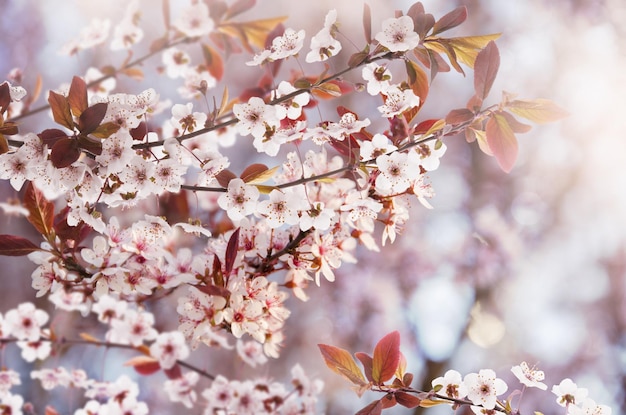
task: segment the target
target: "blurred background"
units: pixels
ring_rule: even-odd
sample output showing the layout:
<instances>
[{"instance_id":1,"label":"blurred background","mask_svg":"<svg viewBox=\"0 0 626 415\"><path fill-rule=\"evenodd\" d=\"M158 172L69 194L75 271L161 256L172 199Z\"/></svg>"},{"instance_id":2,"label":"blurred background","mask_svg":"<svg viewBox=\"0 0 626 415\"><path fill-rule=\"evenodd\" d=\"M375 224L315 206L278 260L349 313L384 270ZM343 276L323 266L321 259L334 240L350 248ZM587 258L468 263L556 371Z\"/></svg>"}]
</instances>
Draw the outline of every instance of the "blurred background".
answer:
<instances>
[{"instance_id":1,"label":"blurred background","mask_svg":"<svg viewBox=\"0 0 626 415\"><path fill-rule=\"evenodd\" d=\"M436 194L430 211L415 203L410 221L394 244L377 253L360 250L358 265L344 265L337 273L337 281L308 289L309 302L289 298L292 313L286 328L287 342L280 358L253 372L239 362L214 364L210 349L193 356L214 370L243 377L253 374L287 378L290 366L299 361L309 374L323 378L327 386L319 409L329 414L352 414L378 396L367 394L359 400L346 382L325 367L315 345L325 342L353 351L371 352L376 341L391 330L399 330L409 370L416 374L414 387L430 389L430 381L452 367L463 374L491 367L512 386L517 384L509 369L523 360L545 371L548 388L569 376L597 402L612 406L614 414L626 412L626 146L624 142L626 99L626 4L620 0L424 0L424 9L438 18L460 5L468 6L469 19L446 36L461 36L500 33L501 66L490 103L498 103L502 89L524 98L550 98L572 115L559 123L538 126L520 137L520 158L510 175L500 171L495 161L459 136L445 139L448 150L439 169L429 175ZM57 51L94 17L121 17L126 1L74 1L0 0L0 78L14 67L22 68L27 91L40 73L46 91L85 73L87 67L122 63L126 53L88 51L72 57L58 56ZM327 10L337 8L344 52L333 66L337 69L363 42L360 0L301 2L262 0L241 19L288 15L284 26L307 30L307 40L321 28ZM455 72L438 74L419 119L444 117L450 109L463 106L473 93L470 69L466 79ZM29 278L34 266L23 258L0 258L0 300L5 310L34 297ZM150 86L176 103L175 84L154 71L160 60L146 62L144 83L120 78L116 90L137 93ZM520 404L521 412L563 413L551 393L527 389ZM406 11L413 2L371 0L374 34L395 9ZM162 35L160 9L146 0L141 3L146 40ZM214 91L219 99L222 84L250 85L260 76L253 69L230 71ZM0 211L0 232L30 236L23 223ZM363 111L356 93L332 102ZM7 182L0 183L0 202L17 195ZM238 149L236 163L249 163L256 154ZM26 129L50 128L50 120L41 116ZM226 64L237 68L250 57L233 56ZM41 394L23 378L25 397ZM386 414L422 413L413 409L392 408ZM423 410L433 414L452 413L448 407ZM81 324L69 314L60 318L64 324ZM146 391L144 399L159 399L154 392ZM281 75L288 76L292 64L284 66ZM359 82L358 72L345 79ZM175 16L176 5L188 3L171 0ZM150 42L144 41L138 49L146 50Z\"/></svg>"}]
</instances>

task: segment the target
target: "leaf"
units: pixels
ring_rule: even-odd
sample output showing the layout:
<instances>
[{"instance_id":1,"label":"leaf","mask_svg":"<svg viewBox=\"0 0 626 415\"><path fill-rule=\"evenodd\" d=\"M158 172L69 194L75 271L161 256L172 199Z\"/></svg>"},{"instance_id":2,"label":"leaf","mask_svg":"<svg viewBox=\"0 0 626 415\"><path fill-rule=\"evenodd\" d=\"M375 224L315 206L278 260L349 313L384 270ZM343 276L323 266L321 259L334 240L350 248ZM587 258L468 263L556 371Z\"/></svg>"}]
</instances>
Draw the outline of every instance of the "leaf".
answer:
<instances>
[{"instance_id":1,"label":"leaf","mask_svg":"<svg viewBox=\"0 0 626 415\"><path fill-rule=\"evenodd\" d=\"M53 407L49 405L48 404L45 408L44 415L59 415L59 412Z\"/></svg>"},{"instance_id":2,"label":"leaf","mask_svg":"<svg viewBox=\"0 0 626 415\"><path fill-rule=\"evenodd\" d=\"M413 19L414 23L415 32L418 33L421 39L425 39L426 35L435 24L435 17L431 14L424 13L423 6L419 3L415 4L409 9L407 14Z\"/></svg>"},{"instance_id":3,"label":"leaf","mask_svg":"<svg viewBox=\"0 0 626 415\"><path fill-rule=\"evenodd\" d=\"M100 340L94 337L91 334L83 332L79 334L79 336L80 338L86 341L96 343L100 343Z\"/></svg>"},{"instance_id":4,"label":"leaf","mask_svg":"<svg viewBox=\"0 0 626 415\"><path fill-rule=\"evenodd\" d=\"M4 154L8 152L9 150L8 140L7 139L4 135L0 134L0 154Z\"/></svg>"},{"instance_id":5,"label":"leaf","mask_svg":"<svg viewBox=\"0 0 626 415\"><path fill-rule=\"evenodd\" d=\"M79 135L77 140L77 144L80 149L87 151L92 154L96 155L100 155L102 152L102 144L100 141L84 135Z\"/></svg>"},{"instance_id":6,"label":"leaf","mask_svg":"<svg viewBox=\"0 0 626 415\"><path fill-rule=\"evenodd\" d=\"M77 140L72 138L67 137L59 139L52 147L51 150L50 159L55 168L64 168L69 166L79 158L81 153Z\"/></svg>"},{"instance_id":7,"label":"leaf","mask_svg":"<svg viewBox=\"0 0 626 415\"><path fill-rule=\"evenodd\" d=\"M1 85L0 83L0 114L4 114L4 113L8 108L11 102L10 92L10 88L8 82L4 81Z\"/></svg>"},{"instance_id":8,"label":"leaf","mask_svg":"<svg viewBox=\"0 0 626 415\"><path fill-rule=\"evenodd\" d=\"M420 402L419 406L424 408L428 408L444 404L449 404L449 402L448 401L438 400L426 399L422 399Z\"/></svg>"},{"instance_id":9,"label":"leaf","mask_svg":"<svg viewBox=\"0 0 626 415\"><path fill-rule=\"evenodd\" d=\"M320 350L326 364L329 368L355 385L360 386L367 384L367 383L356 363L348 351L337 347L323 344L317 344Z\"/></svg>"},{"instance_id":10,"label":"leaf","mask_svg":"<svg viewBox=\"0 0 626 415\"><path fill-rule=\"evenodd\" d=\"M513 131L506 118L500 113L493 113L487 122L485 131L488 145L502 170L506 172L510 172L516 160L518 153L518 143Z\"/></svg>"},{"instance_id":11,"label":"leaf","mask_svg":"<svg viewBox=\"0 0 626 415\"><path fill-rule=\"evenodd\" d=\"M231 180L237 177L234 173L227 169L223 169L225 170L220 171L215 177L218 182L223 188L227 188L230 181Z\"/></svg>"},{"instance_id":12,"label":"leaf","mask_svg":"<svg viewBox=\"0 0 626 415\"><path fill-rule=\"evenodd\" d=\"M279 189L279 188L275 186L261 185L255 185L261 194L270 194L272 190Z\"/></svg>"},{"instance_id":13,"label":"leaf","mask_svg":"<svg viewBox=\"0 0 626 415\"><path fill-rule=\"evenodd\" d=\"M467 18L467 9L465 6L461 6L448 13L438 20L433 26L432 35L435 35L453 28L463 23Z\"/></svg>"},{"instance_id":14,"label":"leaf","mask_svg":"<svg viewBox=\"0 0 626 415\"><path fill-rule=\"evenodd\" d=\"M100 124L94 131L90 132L93 137L104 139L109 137L120 129L121 127L120 125L113 122L105 122L107 123ZM132 129L135 130L137 129Z\"/></svg>"},{"instance_id":15,"label":"leaf","mask_svg":"<svg viewBox=\"0 0 626 415\"><path fill-rule=\"evenodd\" d=\"M144 73L143 72L140 68L133 67L129 67L123 69L118 72L121 74L123 74L133 79L138 81L142 81L144 77Z\"/></svg>"},{"instance_id":16,"label":"leaf","mask_svg":"<svg viewBox=\"0 0 626 415\"><path fill-rule=\"evenodd\" d=\"M398 331L393 331L382 338L375 347L373 356L372 379L378 384L382 384L393 376L398 366L400 359L400 335Z\"/></svg>"},{"instance_id":17,"label":"leaf","mask_svg":"<svg viewBox=\"0 0 626 415\"><path fill-rule=\"evenodd\" d=\"M395 397L398 404L408 408L414 408L420 405L421 399L415 396L405 392L400 391L395 393Z\"/></svg>"},{"instance_id":18,"label":"leaf","mask_svg":"<svg viewBox=\"0 0 626 415\"><path fill-rule=\"evenodd\" d=\"M357 412L355 415L380 415L382 412L383 407L381 402L382 401L378 400L371 403Z\"/></svg>"},{"instance_id":19,"label":"leaf","mask_svg":"<svg viewBox=\"0 0 626 415\"><path fill-rule=\"evenodd\" d=\"M237 228L231 235L227 244L225 256L225 273L227 276L231 274L237 256L239 245L239 240L240 228Z\"/></svg>"},{"instance_id":20,"label":"leaf","mask_svg":"<svg viewBox=\"0 0 626 415\"><path fill-rule=\"evenodd\" d=\"M474 117L474 113L468 109L464 108L456 109L452 110L446 115L445 122L451 125L457 125L465 123L471 121Z\"/></svg>"},{"instance_id":21,"label":"leaf","mask_svg":"<svg viewBox=\"0 0 626 415\"><path fill-rule=\"evenodd\" d=\"M371 15L371 11L370 6L366 3L364 3L363 14L363 26L364 30L365 40L368 45L372 43L371 28L371 24L372 20Z\"/></svg>"},{"instance_id":22,"label":"leaf","mask_svg":"<svg viewBox=\"0 0 626 415\"><path fill-rule=\"evenodd\" d=\"M170 9L170 5L169 0L163 0L162 3L162 10L164 21L164 23L166 31L169 30L171 22Z\"/></svg>"},{"instance_id":23,"label":"leaf","mask_svg":"<svg viewBox=\"0 0 626 415\"><path fill-rule=\"evenodd\" d=\"M372 374L373 361L372 357L365 353L361 352L356 352L355 357L360 361L363 366L365 375L367 380L372 381L373 381Z\"/></svg>"},{"instance_id":24,"label":"leaf","mask_svg":"<svg viewBox=\"0 0 626 415\"><path fill-rule=\"evenodd\" d=\"M420 134L422 138L426 138L433 135L437 132L441 130L445 127L445 121L442 119L438 120L426 120L419 124L415 127L414 134Z\"/></svg>"},{"instance_id":25,"label":"leaf","mask_svg":"<svg viewBox=\"0 0 626 415\"><path fill-rule=\"evenodd\" d=\"M47 145L48 147L52 147L59 139L63 138L67 138L67 134L63 131L59 129L47 129L38 134L38 137L42 140L43 144Z\"/></svg>"},{"instance_id":26,"label":"leaf","mask_svg":"<svg viewBox=\"0 0 626 415\"><path fill-rule=\"evenodd\" d=\"M39 250L41 249L38 246L26 239L18 236L2 234L0 236L0 255L5 256L23 256Z\"/></svg>"},{"instance_id":27,"label":"leaf","mask_svg":"<svg viewBox=\"0 0 626 415\"><path fill-rule=\"evenodd\" d=\"M100 124L104 118L107 111L108 103L103 102L101 103L97 103L92 106L85 109L79 117L78 124L78 128L80 132L86 135L92 133Z\"/></svg>"},{"instance_id":28,"label":"leaf","mask_svg":"<svg viewBox=\"0 0 626 415\"><path fill-rule=\"evenodd\" d=\"M148 356L141 355L132 358L124 363L124 366L132 366L139 374L144 375L150 375L157 372L161 370L161 367L158 360L152 357Z\"/></svg>"},{"instance_id":29,"label":"leaf","mask_svg":"<svg viewBox=\"0 0 626 415\"><path fill-rule=\"evenodd\" d=\"M74 128L74 122L70 110L70 106L66 97L53 91L49 92L48 102L52 111L55 122L71 130L75 129Z\"/></svg>"},{"instance_id":30,"label":"leaf","mask_svg":"<svg viewBox=\"0 0 626 415\"><path fill-rule=\"evenodd\" d=\"M223 115L227 112L231 110L233 105L234 105L234 102L229 103L229 94L227 86L225 86L224 89L219 109L217 112L217 117L219 117Z\"/></svg>"},{"instance_id":31,"label":"leaf","mask_svg":"<svg viewBox=\"0 0 626 415\"><path fill-rule=\"evenodd\" d=\"M536 99L534 100L514 100L507 103L506 104L507 109L514 114L536 123L541 124L552 122L568 117L570 113L559 107L552 101L545 99Z\"/></svg>"},{"instance_id":32,"label":"leaf","mask_svg":"<svg viewBox=\"0 0 626 415\"><path fill-rule=\"evenodd\" d=\"M477 55L474 68L474 87L477 98L483 99L487 97L497 74L500 62L499 52L495 42L490 41L484 49Z\"/></svg>"},{"instance_id":33,"label":"leaf","mask_svg":"<svg viewBox=\"0 0 626 415\"><path fill-rule=\"evenodd\" d=\"M245 183L254 184L259 184L264 182L272 178L280 166L276 166L270 169L266 166L262 164L254 164L247 167L242 173L240 177Z\"/></svg>"},{"instance_id":34,"label":"leaf","mask_svg":"<svg viewBox=\"0 0 626 415\"><path fill-rule=\"evenodd\" d=\"M238 38L246 50L252 53L253 51L251 46L255 46L260 49L264 49L267 36L276 26L286 20L287 16L283 16L279 17L245 22L224 22L218 26L218 31L231 37Z\"/></svg>"},{"instance_id":35,"label":"leaf","mask_svg":"<svg viewBox=\"0 0 626 415\"><path fill-rule=\"evenodd\" d=\"M211 75L218 81L222 79L224 72L224 64L222 59L220 55L212 48L208 45L203 43L202 48L204 58L206 66L206 68Z\"/></svg>"},{"instance_id":36,"label":"leaf","mask_svg":"<svg viewBox=\"0 0 626 415\"><path fill-rule=\"evenodd\" d=\"M53 228L54 212L54 206L52 202L48 201L38 189L29 181L27 184L24 195L23 205L29 212L27 219L35 228L39 233L47 237L50 235Z\"/></svg>"},{"instance_id":37,"label":"leaf","mask_svg":"<svg viewBox=\"0 0 626 415\"><path fill-rule=\"evenodd\" d=\"M503 116L514 133L525 133L531 130L532 128L530 125L519 122L518 120L509 113L505 111L500 111L499 114Z\"/></svg>"},{"instance_id":38,"label":"leaf","mask_svg":"<svg viewBox=\"0 0 626 415\"><path fill-rule=\"evenodd\" d=\"M68 94L67 98L72 114L76 117L80 117L83 111L87 110L88 104L87 87L85 81L81 78L77 76L74 76L71 83Z\"/></svg>"},{"instance_id":39,"label":"leaf","mask_svg":"<svg viewBox=\"0 0 626 415\"><path fill-rule=\"evenodd\" d=\"M342 94L341 88L337 84L332 81L318 85L313 88L312 93L321 98L326 99L340 97Z\"/></svg>"},{"instance_id":40,"label":"leaf","mask_svg":"<svg viewBox=\"0 0 626 415\"><path fill-rule=\"evenodd\" d=\"M164 372L168 379L178 379L182 377L182 372L181 368L179 364L175 364L175 365L168 369L164 369Z\"/></svg>"},{"instance_id":41,"label":"leaf","mask_svg":"<svg viewBox=\"0 0 626 415\"><path fill-rule=\"evenodd\" d=\"M429 92L429 82L428 77L425 71L415 62L410 60L406 60L405 63L408 79L408 83L415 95L420 98L420 103L419 107L423 106L424 101L425 102ZM408 119L407 122L411 122Z\"/></svg>"},{"instance_id":42,"label":"leaf","mask_svg":"<svg viewBox=\"0 0 626 415\"><path fill-rule=\"evenodd\" d=\"M500 34L491 34L489 35L475 36L448 38L447 42L455 51L457 59L461 62L469 67L474 68L475 60L480 50L484 48L490 41L494 41L500 37Z\"/></svg>"}]
</instances>

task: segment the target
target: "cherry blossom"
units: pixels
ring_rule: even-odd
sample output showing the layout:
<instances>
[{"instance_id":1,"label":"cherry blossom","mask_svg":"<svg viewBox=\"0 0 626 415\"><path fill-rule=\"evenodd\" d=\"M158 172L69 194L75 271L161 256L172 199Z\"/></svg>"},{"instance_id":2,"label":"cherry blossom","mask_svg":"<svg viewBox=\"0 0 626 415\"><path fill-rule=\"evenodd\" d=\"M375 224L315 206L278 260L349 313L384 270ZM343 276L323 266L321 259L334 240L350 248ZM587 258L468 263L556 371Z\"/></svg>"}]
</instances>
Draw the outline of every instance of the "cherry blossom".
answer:
<instances>
[{"instance_id":1,"label":"cherry blossom","mask_svg":"<svg viewBox=\"0 0 626 415\"><path fill-rule=\"evenodd\" d=\"M21 383L20 377L19 373L13 370L9 369L5 369L0 371L0 398L5 396L9 394L10 389L15 385L20 385Z\"/></svg>"},{"instance_id":2,"label":"cherry blossom","mask_svg":"<svg viewBox=\"0 0 626 415\"><path fill-rule=\"evenodd\" d=\"M197 2L185 8L177 19L173 23L174 27L188 37L199 37L207 35L214 29L214 23L209 14L209 10L206 4L201 2Z\"/></svg>"},{"instance_id":3,"label":"cherry blossom","mask_svg":"<svg viewBox=\"0 0 626 415\"><path fill-rule=\"evenodd\" d=\"M547 390L547 385L541 381L545 378L544 372L536 370L530 368L526 362L523 362L519 365L513 366L511 370L514 375L519 379L522 384L529 387L536 387L542 390Z\"/></svg>"},{"instance_id":4,"label":"cherry blossom","mask_svg":"<svg viewBox=\"0 0 626 415\"><path fill-rule=\"evenodd\" d=\"M303 45L305 34L304 30L295 31L295 29L287 28L282 36L278 36L272 40L272 42L270 58L274 60L278 60L297 55Z\"/></svg>"},{"instance_id":5,"label":"cherry blossom","mask_svg":"<svg viewBox=\"0 0 626 415\"><path fill-rule=\"evenodd\" d=\"M299 218L298 211L308 209L308 204L305 199L303 200L301 194L294 191L288 190L282 191L274 188L269 195L269 200L260 201L257 206L257 212L265 217L269 226L273 228L277 228L285 224L292 225L298 224Z\"/></svg>"},{"instance_id":6,"label":"cherry blossom","mask_svg":"<svg viewBox=\"0 0 626 415\"><path fill-rule=\"evenodd\" d=\"M378 133L372 137L370 141L362 141L359 149L361 160L366 161L374 159L383 154L390 153L398 149L392 144L388 137L382 134Z\"/></svg>"},{"instance_id":7,"label":"cherry blossom","mask_svg":"<svg viewBox=\"0 0 626 415\"><path fill-rule=\"evenodd\" d=\"M218 205L227 212L228 217L234 221L238 221L249 215L253 214L256 210L257 202L259 198L259 192L256 186L246 184L243 180L236 178L229 182L227 193L223 193L218 200Z\"/></svg>"},{"instance_id":8,"label":"cherry blossom","mask_svg":"<svg viewBox=\"0 0 626 415\"><path fill-rule=\"evenodd\" d=\"M266 363L268 359L263 353L263 348L258 342L254 341L244 341L240 339L237 339L236 346L237 353L240 358L247 364L252 367L256 367L258 365L262 365Z\"/></svg>"},{"instance_id":9,"label":"cherry blossom","mask_svg":"<svg viewBox=\"0 0 626 415\"><path fill-rule=\"evenodd\" d=\"M419 171L417 157L412 153L404 153L396 152L388 155L384 154L379 156L375 159L381 174L377 176L375 184L377 191L384 195L401 193L407 190L411 185L412 181L416 179L419 175Z\"/></svg>"},{"instance_id":10,"label":"cherry blossom","mask_svg":"<svg viewBox=\"0 0 626 415\"><path fill-rule=\"evenodd\" d=\"M281 119L287 118L291 120L297 120L302 114L303 108L310 102L310 95L307 93L303 93L297 95L291 99L283 102L279 105L276 106L277 114L277 118L283 120ZM280 98L293 92L297 89L290 83L286 81L282 81L278 86L275 92L275 98Z\"/></svg>"},{"instance_id":11,"label":"cherry blossom","mask_svg":"<svg viewBox=\"0 0 626 415\"><path fill-rule=\"evenodd\" d=\"M151 313L128 309L121 319L112 319L111 324L111 328L107 333L107 337L110 341L138 346L145 341L154 340L158 335L157 331L153 328L154 322L154 317Z\"/></svg>"},{"instance_id":12,"label":"cherry blossom","mask_svg":"<svg viewBox=\"0 0 626 415\"><path fill-rule=\"evenodd\" d=\"M9 310L5 315L4 321L3 334L6 335L9 333L18 339L27 341L34 342L40 339L42 332L42 326L47 323L49 316L45 311L35 308L34 304L30 303L21 303L17 308Z\"/></svg>"},{"instance_id":13,"label":"cherry blossom","mask_svg":"<svg viewBox=\"0 0 626 415\"><path fill-rule=\"evenodd\" d=\"M197 400L197 394L194 388L198 382L199 378L199 374L195 372L187 372L182 377L175 379L165 381L164 386L165 391L172 402L180 402L187 408L193 408L193 407Z\"/></svg>"},{"instance_id":14,"label":"cherry blossom","mask_svg":"<svg viewBox=\"0 0 626 415\"><path fill-rule=\"evenodd\" d=\"M400 115L404 112L414 107L418 106L420 102L420 98L416 96L411 89L403 89L396 85L391 85L384 93L384 104L378 107L379 112L385 117L390 118Z\"/></svg>"},{"instance_id":15,"label":"cherry blossom","mask_svg":"<svg viewBox=\"0 0 626 415\"><path fill-rule=\"evenodd\" d=\"M191 59L188 53L176 47L172 47L165 50L162 54L162 62L165 66L166 73L168 77L173 78L177 78L183 76L188 69Z\"/></svg>"},{"instance_id":16,"label":"cherry blossom","mask_svg":"<svg viewBox=\"0 0 626 415\"><path fill-rule=\"evenodd\" d=\"M260 98L256 97L251 97L247 103L233 105L233 113L239 120L236 127L238 132L242 135L252 135L256 138L263 138L268 130L279 127L279 121L277 116L277 112L274 106L268 105Z\"/></svg>"},{"instance_id":17,"label":"cherry blossom","mask_svg":"<svg viewBox=\"0 0 626 415\"><path fill-rule=\"evenodd\" d=\"M551 390L557 397L556 401L561 406L568 407L571 405L579 405L588 397L588 389L584 388L579 388L571 379L567 378L561 381L558 385L554 385Z\"/></svg>"},{"instance_id":18,"label":"cherry blossom","mask_svg":"<svg viewBox=\"0 0 626 415\"><path fill-rule=\"evenodd\" d=\"M315 35L311 38L310 47L310 52L306 55L305 60L308 63L324 61L336 55L341 51L342 47L341 43L336 39L337 23L337 13L336 9L331 9L325 17L324 27Z\"/></svg>"},{"instance_id":19,"label":"cherry blossom","mask_svg":"<svg viewBox=\"0 0 626 415\"><path fill-rule=\"evenodd\" d=\"M188 357L190 352L186 344L184 336L181 332L174 331L172 332L163 332L157 335L156 339L150 347L150 352L151 356L158 360L161 367L165 369L170 369L176 364L177 360L183 360Z\"/></svg>"},{"instance_id":20,"label":"cherry blossom","mask_svg":"<svg viewBox=\"0 0 626 415\"><path fill-rule=\"evenodd\" d=\"M486 409L494 409L497 402L497 397L505 392L508 388L507 384L502 380L496 377L496 375L494 371L490 369L481 369L478 374L474 373L466 374L463 380L467 388L467 397L476 405L480 405Z\"/></svg>"},{"instance_id":21,"label":"cherry blossom","mask_svg":"<svg viewBox=\"0 0 626 415\"><path fill-rule=\"evenodd\" d=\"M413 49L419 45L420 40L419 36L414 30L414 23L410 16L402 16L397 18L389 18L383 21L382 26L382 32L376 34L375 38L380 44L388 49L392 52L404 52Z\"/></svg>"},{"instance_id":22,"label":"cherry blossom","mask_svg":"<svg viewBox=\"0 0 626 415\"><path fill-rule=\"evenodd\" d=\"M585 398L580 407L571 405L568 408L568 415L612 415L612 409L606 405L597 404L593 399Z\"/></svg>"},{"instance_id":23,"label":"cherry blossom","mask_svg":"<svg viewBox=\"0 0 626 415\"><path fill-rule=\"evenodd\" d=\"M193 106L192 102L185 105L181 104L175 104L172 108L172 116L171 120L174 125L180 128L184 132L192 132L198 129L203 128L207 119L207 115L203 113L197 112L192 112Z\"/></svg>"},{"instance_id":24,"label":"cherry blossom","mask_svg":"<svg viewBox=\"0 0 626 415\"><path fill-rule=\"evenodd\" d=\"M460 373L455 370L448 370L443 377L434 378L431 383L433 388L439 392L436 393L455 399L461 399L467 395L467 389Z\"/></svg>"},{"instance_id":25,"label":"cherry blossom","mask_svg":"<svg viewBox=\"0 0 626 415\"><path fill-rule=\"evenodd\" d=\"M426 142L422 143L415 147L415 151L419 154L420 158L420 165L427 171L431 171L435 170L439 167L440 163L440 159L445 153L447 148L445 144L439 140L431 140Z\"/></svg>"},{"instance_id":26,"label":"cherry blossom","mask_svg":"<svg viewBox=\"0 0 626 415\"><path fill-rule=\"evenodd\" d=\"M371 95L377 95L381 93L386 94L391 85L392 75L387 66L382 66L375 62L373 62L364 66L362 70L362 76L365 81L367 81L367 92Z\"/></svg>"}]
</instances>

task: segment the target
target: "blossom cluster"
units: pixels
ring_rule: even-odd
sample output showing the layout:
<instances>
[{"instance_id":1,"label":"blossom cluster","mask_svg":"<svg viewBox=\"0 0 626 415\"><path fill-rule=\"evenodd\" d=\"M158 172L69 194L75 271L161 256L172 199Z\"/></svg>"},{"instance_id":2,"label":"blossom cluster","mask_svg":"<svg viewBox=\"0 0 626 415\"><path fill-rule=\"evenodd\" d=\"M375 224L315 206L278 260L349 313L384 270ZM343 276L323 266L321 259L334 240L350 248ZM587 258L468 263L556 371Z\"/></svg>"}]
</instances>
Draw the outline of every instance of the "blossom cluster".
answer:
<instances>
[{"instance_id":1,"label":"blossom cluster","mask_svg":"<svg viewBox=\"0 0 626 415\"><path fill-rule=\"evenodd\" d=\"M479 414L494 415L507 408L507 404L498 397L508 391L508 386L502 379L498 378L492 369L483 369L476 373L470 373L463 376L456 370L448 370L443 376L433 379L431 383L434 390L439 396L452 399L457 403L466 398L473 403L470 407L474 413ZM567 378L552 387L552 393L557 396L556 401L560 406L566 407L568 415L596 414L608 415L612 413L611 408L605 405L598 404L592 399L588 397L588 390L584 388L579 388L571 379ZM545 378L544 372L530 367L525 361L519 365L513 366L511 370L518 380L526 387L532 387L546 391L547 385L541 381Z\"/></svg>"}]
</instances>

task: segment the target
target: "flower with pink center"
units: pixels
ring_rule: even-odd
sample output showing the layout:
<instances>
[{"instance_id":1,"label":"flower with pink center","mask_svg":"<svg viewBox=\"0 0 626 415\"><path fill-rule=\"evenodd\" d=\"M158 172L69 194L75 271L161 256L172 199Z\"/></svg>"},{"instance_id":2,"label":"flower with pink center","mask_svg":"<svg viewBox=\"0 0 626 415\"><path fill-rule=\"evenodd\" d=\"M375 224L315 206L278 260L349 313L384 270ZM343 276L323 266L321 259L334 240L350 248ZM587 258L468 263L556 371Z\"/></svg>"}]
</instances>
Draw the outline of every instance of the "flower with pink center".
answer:
<instances>
[{"instance_id":1,"label":"flower with pink center","mask_svg":"<svg viewBox=\"0 0 626 415\"><path fill-rule=\"evenodd\" d=\"M109 341L125 344L130 344L136 347L141 345L145 341L154 340L157 336L157 331L153 328L154 322L154 315L147 312L140 312L132 309L125 312L121 319L112 319L110 327L111 327L106 336Z\"/></svg>"},{"instance_id":2,"label":"flower with pink center","mask_svg":"<svg viewBox=\"0 0 626 415\"><path fill-rule=\"evenodd\" d=\"M258 341L263 340L264 336L258 321L263 312L263 307L261 302L256 300L246 299L241 295L231 295L229 307L224 310L224 319L230 324L231 332L236 338L240 338L245 332L256 338Z\"/></svg>"},{"instance_id":3,"label":"flower with pink center","mask_svg":"<svg viewBox=\"0 0 626 415\"><path fill-rule=\"evenodd\" d=\"M210 34L214 27L214 23L209 14L209 8L204 2L197 2L196 3L184 9L180 16L173 22L173 26L188 37L199 37Z\"/></svg>"},{"instance_id":4,"label":"flower with pink center","mask_svg":"<svg viewBox=\"0 0 626 415\"><path fill-rule=\"evenodd\" d=\"M412 89L403 89L396 85L391 85L384 93L384 104L378 107L377 108L382 115L387 118L393 118L394 116L398 116L410 109L419 105L420 101L419 97L415 95Z\"/></svg>"},{"instance_id":5,"label":"flower with pink center","mask_svg":"<svg viewBox=\"0 0 626 415\"><path fill-rule=\"evenodd\" d=\"M486 409L494 409L496 405L498 396L506 392L508 388L507 384L502 380L496 377L496 375L494 371L490 369L481 369L478 374L476 373L471 373L466 375L463 380L467 388L467 397L476 405L481 406Z\"/></svg>"},{"instance_id":6,"label":"flower with pink center","mask_svg":"<svg viewBox=\"0 0 626 415\"><path fill-rule=\"evenodd\" d=\"M192 408L197 400L197 394L195 390L195 386L199 379L199 374L195 372L187 372L182 377L166 381L164 384L164 389L171 402L180 402L187 408Z\"/></svg>"},{"instance_id":7,"label":"flower with pink center","mask_svg":"<svg viewBox=\"0 0 626 415\"><path fill-rule=\"evenodd\" d=\"M21 383L20 376L18 372L11 370L3 369L5 370L0 371L0 398L6 396L14 385L20 385Z\"/></svg>"},{"instance_id":8,"label":"flower with pink center","mask_svg":"<svg viewBox=\"0 0 626 415\"><path fill-rule=\"evenodd\" d=\"M45 311L37 309L32 303L22 303L15 309L9 310L5 315L3 335L10 334L20 340L34 342L40 339L42 332L42 326L48 321L49 317Z\"/></svg>"},{"instance_id":9,"label":"flower with pink center","mask_svg":"<svg viewBox=\"0 0 626 415\"><path fill-rule=\"evenodd\" d=\"M185 340L184 335L178 331L160 333L157 337L155 341L150 347L150 352L151 356L158 360L160 365L164 369L170 369L176 364L177 360L184 360L189 356L190 352Z\"/></svg>"},{"instance_id":10,"label":"flower with pink center","mask_svg":"<svg viewBox=\"0 0 626 415\"><path fill-rule=\"evenodd\" d=\"M242 135L251 135L256 138L263 138L266 134L266 132L278 128L280 125L275 107L271 105L266 105L262 98L256 97L251 97L247 103L237 104L233 105L233 113L239 121L236 126L238 132Z\"/></svg>"},{"instance_id":11,"label":"flower with pink center","mask_svg":"<svg viewBox=\"0 0 626 415\"><path fill-rule=\"evenodd\" d=\"M297 55L303 45L305 34L305 30L300 30L297 32L293 29L287 28L282 36L275 37L272 41L270 59L277 60Z\"/></svg>"},{"instance_id":12,"label":"flower with pink center","mask_svg":"<svg viewBox=\"0 0 626 415\"><path fill-rule=\"evenodd\" d=\"M258 365L263 365L268 361L267 357L263 353L263 348L261 344L256 341L244 341L240 339L237 339L236 348L237 353L240 358L247 364L252 367L256 367Z\"/></svg>"},{"instance_id":13,"label":"flower with pink center","mask_svg":"<svg viewBox=\"0 0 626 415\"><path fill-rule=\"evenodd\" d=\"M404 153L396 152L389 155L384 154L376 157L376 163L380 172L376 179L375 184L376 190L383 195L398 194L404 192L410 187L412 183L420 174L418 157L413 153Z\"/></svg>"},{"instance_id":14,"label":"flower with pink center","mask_svg":"<svg viewBox=\"0 0 626 415\"><path fill-rule=\"evenodd\" d=\"M257 202L260 194L258 188L255 186L247 184L240 178L234 178L228 184L228 191L220 196L218 200L218 205L227 212L228 217L233 221L239 221L245 217L252 214L256 211Z\"/></svg>"},{"instance_id":15,"label":"flower with pink center","mask_svg":"<svg viewBox=\"0 0 626 415\"><path fill-rule=\"evenodd\" d=\"M415 32L412 18L408 16L402 16L398 18L389 18L383 21L382 26L382 31L375 35L375 39L383 46L392 52L404 52L413 49L419 45L420 40L419 35Z\"/></svg>"}]
</instances>

